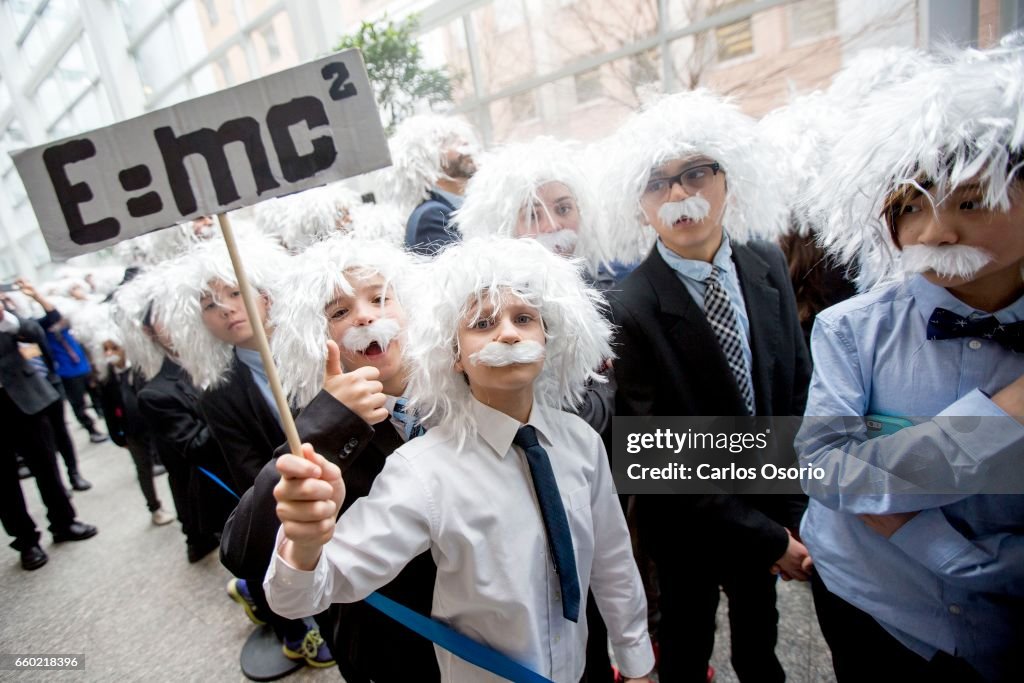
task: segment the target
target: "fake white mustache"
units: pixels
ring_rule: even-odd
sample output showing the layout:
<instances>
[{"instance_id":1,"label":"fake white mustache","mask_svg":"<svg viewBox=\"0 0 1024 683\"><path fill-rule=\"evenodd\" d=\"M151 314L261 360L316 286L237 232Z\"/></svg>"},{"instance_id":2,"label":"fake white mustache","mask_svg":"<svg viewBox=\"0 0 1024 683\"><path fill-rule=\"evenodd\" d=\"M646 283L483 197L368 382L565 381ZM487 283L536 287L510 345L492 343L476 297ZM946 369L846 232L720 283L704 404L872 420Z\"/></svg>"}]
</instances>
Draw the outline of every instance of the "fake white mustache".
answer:
<instances>
[{"instance_id":1,"label":"fake white mustache","mask_svg":"<svg viewBox=\"0 0 1024 683\"><path fill-rule=\"evenodd\" d=\"M971 278L982 268L993 260L993 256L980 248L963 245L936 246L922 245L911 245L903 248L901 256L901 266L904 273L911 274L932 271L939 277L952 278Z\"/></svg>"},{"instance_id":2,"label":"fake white mustache","mask_svg":"<svg viewBox=\"0 0 1024 683\"><path fill-rule=\"evenodd\" d=\"M682 218L686 218L697 223L707 217L710 211L710 203L704 198L698 195L678 202L663 203L658 212L659 217L665 225L671 226Z\"/></svg>"},{"instance_id":3,"label":"fake white mustache","mask_svg":"<svg viewBox=\"0 0 1024 683\"><path fill-rule=\"evenodd\" d=\"M470 355L468 360L475 365L481 365L493 367L502 367L514 364L525 364L534 363L541 360L545 357L545 347L536 341L528 340L513 344L498 342L490 342L482 349Z\"/></svg>"},{"instance_id":4,"label":"fake white mustache","mask_svg":"<svg viewBox=\"0 0 1024 683\"><path fill-rule=\"evenodd\" d=\"M554 232L536 234L532 237L548 250L557 254L573 254L578 242L578 234L574 231L566 229L562 229Z\"/></svg>"},{"instance_id":5,"label":"fake white mustache","mask_svg":"<svg viewBox=\"0 0 1024 683\"><path fill-rule=\"evenodd\" d=\"M386 351L389 345L401 332L401 325L392 318L383 317L367 325L350 328L343 336L341 342L344 349L350 352L364 352L372 342L376 342L382 351Z\"/></svg>"}]
</instances>

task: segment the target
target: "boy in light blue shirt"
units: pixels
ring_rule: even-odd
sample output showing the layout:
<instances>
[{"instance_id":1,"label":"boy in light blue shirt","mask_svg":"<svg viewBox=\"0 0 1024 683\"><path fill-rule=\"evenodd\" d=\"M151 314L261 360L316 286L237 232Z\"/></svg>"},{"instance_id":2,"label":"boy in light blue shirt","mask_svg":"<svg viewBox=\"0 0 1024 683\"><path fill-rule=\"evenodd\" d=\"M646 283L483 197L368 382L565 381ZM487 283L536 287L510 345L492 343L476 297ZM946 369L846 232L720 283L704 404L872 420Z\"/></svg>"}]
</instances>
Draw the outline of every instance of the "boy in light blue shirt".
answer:
<instances>
[{"instance_id":1,"label":"boy in light blue shirt","mask_svg":"<svg viewBox=\"0 0 1024 683\"><path fill-rule=\"evenodd\" d=\"M891 254L893 268L907 275L820 313L811 339L815 366L803 427L796 442L803 464L825 469L825 480L805 483L811 499L801 531L816 568L813 585L818 618L831 649L838 680L1024 680L1021 645L1024 628L1024 384L1024 113L1024 52L965 53L875 97L837 141L816 196L812 198L825 242L845 254ZM863 422L842 418L871 415L907 417L913 426L871 440Z\"/></svg>"}]
</instances>

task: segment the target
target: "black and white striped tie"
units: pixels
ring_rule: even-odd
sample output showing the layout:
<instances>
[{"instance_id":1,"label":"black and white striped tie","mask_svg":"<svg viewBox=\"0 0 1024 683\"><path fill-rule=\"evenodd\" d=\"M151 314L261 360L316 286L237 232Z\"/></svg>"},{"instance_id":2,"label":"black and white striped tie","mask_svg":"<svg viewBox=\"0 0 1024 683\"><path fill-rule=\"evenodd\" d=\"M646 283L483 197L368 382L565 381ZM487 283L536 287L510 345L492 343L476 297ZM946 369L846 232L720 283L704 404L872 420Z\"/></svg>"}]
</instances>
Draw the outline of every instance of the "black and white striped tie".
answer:
<instances>
[{"instance_id":1,"label":"black and white striped tie","mask_svg":"<svg viewBox=\"0 0 1024 683\"><path fill-rule=\"evenodd\" d=\"M743 354L743 334L727 294L719 280L718 269L713 266L711 275L705 280L706 287L704 306L706 317L716 336L730 368L736 380L737 386L744 401L749 415L754 415L754 399L750 372Z\"/></svg>"}]
</instances>

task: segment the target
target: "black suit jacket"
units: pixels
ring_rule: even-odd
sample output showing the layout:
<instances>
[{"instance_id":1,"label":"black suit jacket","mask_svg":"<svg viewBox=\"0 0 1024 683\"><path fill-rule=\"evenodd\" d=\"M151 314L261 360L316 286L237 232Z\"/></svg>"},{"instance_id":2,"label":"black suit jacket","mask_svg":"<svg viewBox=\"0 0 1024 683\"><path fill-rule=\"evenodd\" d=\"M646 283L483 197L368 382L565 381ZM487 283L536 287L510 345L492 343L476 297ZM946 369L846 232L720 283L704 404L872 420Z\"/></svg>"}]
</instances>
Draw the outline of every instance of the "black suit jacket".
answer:
<instances>
[{"instance_id":1,"label":"black suit jacket","mask_svg":"<svg viewBox=\"0 0 1024 683\"><path fill-rule=\"evenodd\" d=\"M227 378L216 387L200 394L199 404L211 432L222 451L236 491L239 495L252 486L262 467L274 457L275 450L286 438L276 416L267 404L248 367L235 354Z\"/></svg>"},{"instance_id":2,"label":"black suit jacket","mask_svg":"<svg viewBox=\"0 0 1024 683\"><path fill-rule=\"evenodd\" d=\"M405 245L415 253L428 256L436 254L444 245L461 240L461 235L451 222L451 215L456 209L445 197L431 190L427 199L415 208L407 221Z\"/></svg>"},{"instance_id":3,"label":"black suit jacket","mask_svg":"<svg viewBox=\"0 0 1024 683\"><path fill-rule=\"evenodd\" d=\"M138 392L139 406L151 430L160 459L170 470L190 472L189 495L198 502L199 527L206 533L219 532L234 505L233 497L194 468L201 467L211 472L231 486L232 482L219 446L213 437L199 408L199 393L188 374L172 359L166 358L158 374Z\"/></svg>"},{"instance_id":4,"label":"black suit jacket","mask_svg":"<svg viewBox=\"0 0 1024 683\"><path fill-rule=\"evenodd\" d=\"M17 343L37 344L46 354L46 341L42 328L32 320L19 318L20 324L19 331L13 334L0 331L0 383L19 410L28 415L35 415L61 398L51 384L21 354ZM13 313L5 312L5 316L16 317Z\"/></svg>"},{"instance_id":5,"label":"black suit jacket","mask_svg":"<svg viewBox=\"0 0 1024 683\"><path fill-rule=\"evenodd\" d=\"M150 429L139 407L138 395L145 383L139 374L135 369L128 369L119 373L108 363L106 378L99 387L105 421L111 438L117 446L126 447L126 438L150 439Z\"/></svg>"},{"instance_id":6,"label":"black suit jacket","mask_svg":"<svg viewBox=\"0 0 1024 683\"><path fill-rule=\"evenodd\" d=\"M642 264L622 282L621 291L612 295L613 316L618 327L615 368L618 384L615 414L642 416L715 416L744 415L746 410L738 387L706 316L655 247ZM802 415L810 376L810 359L803 339L785 259L779 247L763 242L733 245L733 255L750 323L753 386L758 415L782 416ZM710 495L651 495L637 497L638 528L641 540L653 558L680 546L665 541L679 536L681 525L688 525L687 546L695 547L694 541L738 559L770 566L783 554L789 540L784 527L796 528L806 502L802 497Z\"/></svg>"},{"instance_id":7,"label":"black suit jacket","mask_svg":"<svg viewBox=\"0 0 1024 683\"><path fill-rule=\"evenodd\" d=\"M317 618L322 630L327 635L342 674L351 683L373 680L379 683L440 680L436 658L431 642L416 635L363 602L332 606L326 617ZM342 512L369 492L387 457L403 443L389 421L371 427L327 392L321 391L295 420L302 441L311 443L316 451L340 467L347 488ZM274 551L274 543L279 526L273 490L280 478L273 459L265 464L225 525L221 541L221 561L228 570L238 576L264 576ZM430 615L436 567L428 551L411 561L392 582L380 589L380 593L426 616ZM289 451L285 443L278 448L276 455Z\"/></svg>"}]
</instances>

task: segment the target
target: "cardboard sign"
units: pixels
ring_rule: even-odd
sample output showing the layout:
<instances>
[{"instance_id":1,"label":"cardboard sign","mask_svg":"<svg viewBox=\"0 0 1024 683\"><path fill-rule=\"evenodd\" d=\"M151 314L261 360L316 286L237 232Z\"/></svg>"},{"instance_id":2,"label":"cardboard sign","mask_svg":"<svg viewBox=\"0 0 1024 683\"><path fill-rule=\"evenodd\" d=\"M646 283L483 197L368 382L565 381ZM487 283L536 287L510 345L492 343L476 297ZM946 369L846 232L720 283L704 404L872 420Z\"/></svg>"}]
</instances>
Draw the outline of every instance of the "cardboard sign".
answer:
<instances>
[{"instance_id":1,"label":"cardboard sign","mask_svg":"<svg viewBox=\"0 0 1024 683\"><path fill-rule=\"evenodd\" d=\"M66 259L205 214L220 213L390 165L389 151L360 52L349 50L256 80L97 130L14 153L13 157L53 258Z\"/></svg>"}]
</instances>

